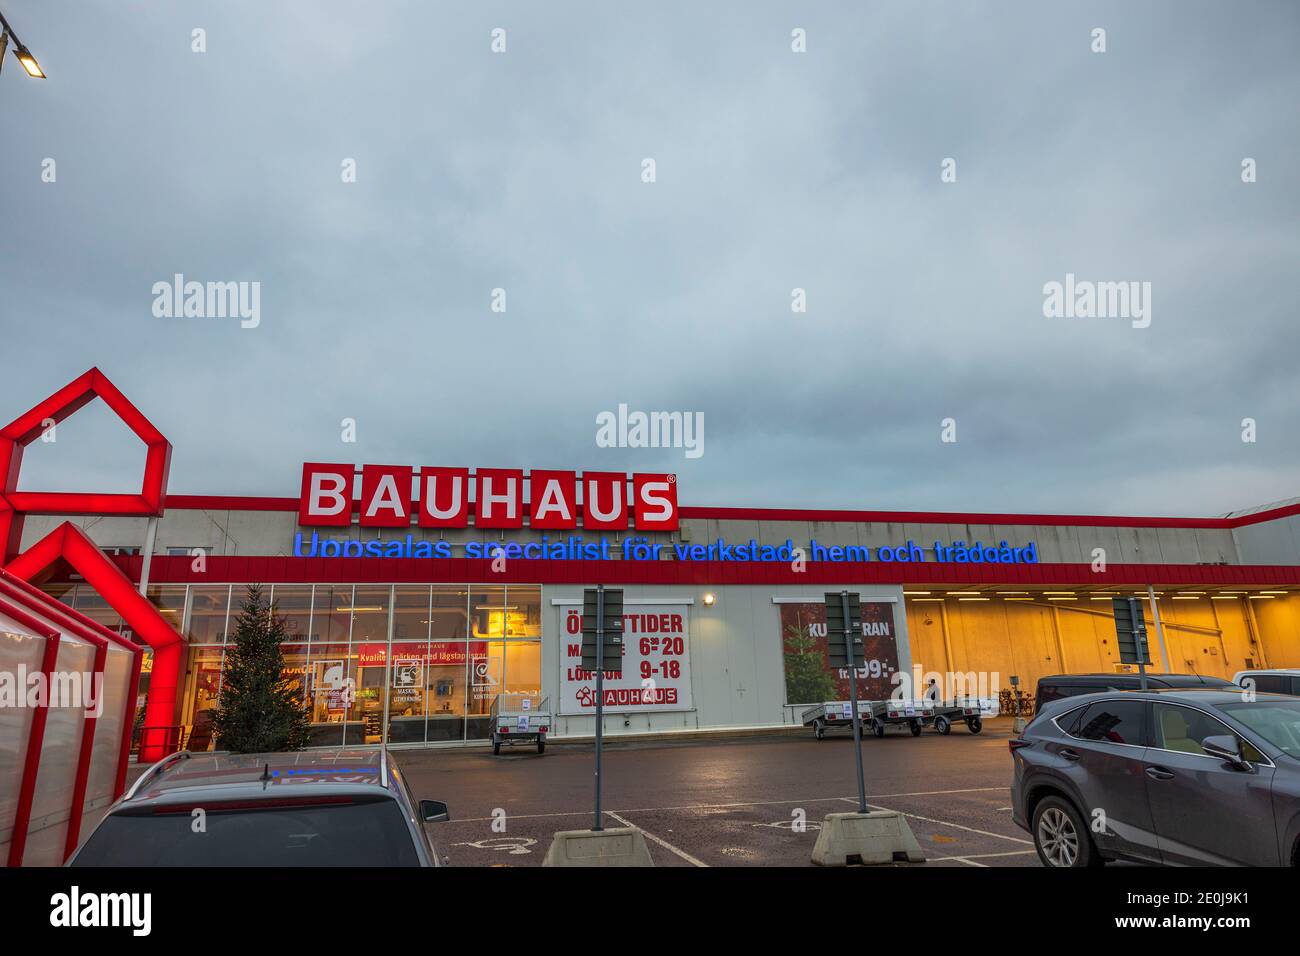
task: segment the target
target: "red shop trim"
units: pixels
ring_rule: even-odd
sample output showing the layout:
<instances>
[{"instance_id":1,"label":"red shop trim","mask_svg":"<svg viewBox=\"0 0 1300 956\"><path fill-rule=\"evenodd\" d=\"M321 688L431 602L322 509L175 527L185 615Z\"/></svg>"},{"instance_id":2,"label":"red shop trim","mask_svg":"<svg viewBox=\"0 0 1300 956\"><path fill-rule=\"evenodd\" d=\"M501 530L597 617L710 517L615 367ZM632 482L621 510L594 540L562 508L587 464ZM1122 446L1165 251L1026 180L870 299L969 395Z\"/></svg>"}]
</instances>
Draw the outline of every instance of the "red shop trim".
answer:
<instances>
[{"instance_id":1,"label":"red shop trim","mask_svg":"<svg viewBox=\"0 0 1300 956\"><path fill-rule=\"evenodd\" d=\"M1235 517L1168 517L936 512L708 507L679 507L679 516L684 519L774 521L800 521L840 523L1027 525L1082 527L1124 527L1228 530L1300 514L1300 503ZM180 510L235 510L281 512L298 512L298 498L182 495L167 495L165 507Z\"/></svg>"},{"instance_id":2,"label":"red shop trim","mask_svg":"<svg viewBox=\"0 0 1300 956\"><path fill-rule=\"evenodd\" d=\"M983 564L807 562L806 571L796 574L786 562L652 561L511 560L502 574L491 571L492 559L298 558L279 556L215 556L207 558L205 574L193 571L190 557L155 555L151 565L151 583L227 584L260 583L443 583L588 584L598 581L609 584L687 586L842 584L1041 586L1104 587L1122 585L1261 587L1273 585L1300 585L1300 566L1140 564L1111 564L1105 573L1094 573L1088 563L1003 565ZM127 576L139 580L141 556L116 556L112 559Z\"/></svg>"}]
</instances>

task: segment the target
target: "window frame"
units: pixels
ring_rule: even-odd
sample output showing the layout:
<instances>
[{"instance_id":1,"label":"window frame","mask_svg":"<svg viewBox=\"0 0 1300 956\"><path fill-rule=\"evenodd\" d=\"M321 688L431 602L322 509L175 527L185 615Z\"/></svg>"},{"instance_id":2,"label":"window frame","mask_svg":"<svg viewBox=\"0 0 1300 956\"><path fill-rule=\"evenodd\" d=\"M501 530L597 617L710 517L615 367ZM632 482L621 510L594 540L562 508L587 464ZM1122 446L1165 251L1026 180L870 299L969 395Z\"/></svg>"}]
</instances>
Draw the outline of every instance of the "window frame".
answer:
<instances>
[{"instance_id":1,"label":"window frame","mask_svg":"<svg viewBox=\"0 0 1300 956\"><path fill-rule=\"evenodd\" d=\"M1219 724L1225 730L1226 734L1234 737L1238 742L1240 751L1242 744L1247 744L1260 756L1261 760L1251 760L1255 764L1272 768L1276 766L1261 747L1227 724L1222 717L1188 703L1172 701L1150 701L1149 713L1150 733L1149 737L1150 741L1149 749L1163 753L1168 753L1203 758L1223 763L1223 758L1208 754L1173 750L1155 745L1154 730L1155 726L1154 711L1155 704L1173 707L1179 707L1196 712Z\"/></svg>"},{"instance_id":2,"label":"window frame","mask_svg":"<svg viewBox=\"0 0 1300 956\"><path fill-rule=\"evenodd\" d=\"M1053 721L1066 737L1090 744L1102 744L1148 750L1151 737L1151 712L1150 701L1140 698L1117 696L1090 701L1057 717ZM1141 743L1130 743L1081 737L1072 732L1060 723L1063 717L1078 713L1081 720L1085 712L1095 706L1108 704L1139 704L1138 736Z\"/></svg>"}]
</instances>

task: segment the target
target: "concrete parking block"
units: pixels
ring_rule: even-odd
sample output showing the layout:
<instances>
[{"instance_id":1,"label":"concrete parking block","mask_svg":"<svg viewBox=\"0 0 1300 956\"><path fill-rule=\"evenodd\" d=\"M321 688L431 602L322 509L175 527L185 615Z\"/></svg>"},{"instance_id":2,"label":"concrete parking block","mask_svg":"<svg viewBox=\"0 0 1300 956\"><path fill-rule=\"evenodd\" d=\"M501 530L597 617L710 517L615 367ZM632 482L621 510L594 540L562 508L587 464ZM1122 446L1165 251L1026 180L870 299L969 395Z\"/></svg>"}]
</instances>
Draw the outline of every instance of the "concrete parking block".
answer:
<instances>
[{"instance_id":1,"label":"concrete parking block","mask_svg":"<svg viewBox=\"0 0 1300 956\"><path fill-rule=\"evenodd\" d=\"M654 866L644 834L635 827L600 830L577 830L557 832L542 865L548 867L629 867Z\"/></svg>"},{"instance_id":2,"label":"concrete parking block","mask_svg":"<svg viewBox=\"0 0 1300 956\"><path fill-rule=\"evenodd\" d=\"M896 855L904 857L908 862L925 862L925 857L905 817L895 811L873 811L866 813L834 813L826 815L812 854L812 862L824 866L843 866L855 862L867 865L889 864L895 861Z\"/></svg>"}]
</instances>

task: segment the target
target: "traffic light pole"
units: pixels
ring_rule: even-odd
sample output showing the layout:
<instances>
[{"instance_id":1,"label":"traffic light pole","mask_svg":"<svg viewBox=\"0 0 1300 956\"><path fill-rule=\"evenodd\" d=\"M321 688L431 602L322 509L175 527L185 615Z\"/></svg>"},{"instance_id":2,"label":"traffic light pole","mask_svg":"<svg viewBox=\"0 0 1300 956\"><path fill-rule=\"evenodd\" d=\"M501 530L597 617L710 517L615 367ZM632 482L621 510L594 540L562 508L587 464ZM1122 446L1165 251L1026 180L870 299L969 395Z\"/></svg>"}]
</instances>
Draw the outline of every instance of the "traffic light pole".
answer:
<instances>
[{"instance_id":1,"label":"traffic light pole","mask_svg":"<svg viewBox=\"0 0 1300 956\"><path fill-rule=\"evenodd\" d=\"M597 627L596 638L596 699L595 760L595 806L593 831L602 831L601 790L603 722L604 612L604 585L597 585L596 594Z\"/></svg>"},{"instance_id":2,"label":"traffic light pole","mask_svg":"<svg viewBox=\"0 0 1300 956\"><path fill-rule=\"evenodd\" d=\"M843 611L844 633L847 661L850 669L851 703L853 719L854 739L858 792L858 812L863 814L867 813L861 743L861 721L858 704L856 673L856 663L853 652L853 640L852 629L847 590L841 592L841 603Z\"/></svg>"}]
</instances>

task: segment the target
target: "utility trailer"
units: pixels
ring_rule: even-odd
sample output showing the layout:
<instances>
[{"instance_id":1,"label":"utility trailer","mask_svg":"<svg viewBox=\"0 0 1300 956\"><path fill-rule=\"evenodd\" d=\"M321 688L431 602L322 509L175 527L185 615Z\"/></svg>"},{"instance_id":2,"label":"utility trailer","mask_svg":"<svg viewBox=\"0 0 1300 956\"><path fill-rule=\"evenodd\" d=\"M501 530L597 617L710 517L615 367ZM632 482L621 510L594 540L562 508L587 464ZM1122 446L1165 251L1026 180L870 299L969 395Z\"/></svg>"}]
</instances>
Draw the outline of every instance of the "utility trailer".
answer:
<instances>
[{"instance_id":1,"label":"utility trailer","mask_svg":"<svg viewBox=\"0 0 1300 956\"><path fill-rule=\"evenodd\" d=\"M935 716L935 703L927 700L897 699L889 700L871 702L871 731L877 737L883 737L888 726L907 726L913 736L919 736L925 723Z\"/></svg>"},{"instance_id":2,"label":"utility trailer","mask_svg":"<svg viewBox=\"0 0 1300 956\"><path fill-rule=\"evenodd\" d=\"M869 731L877 737L883 737L888 726L907 726L913 736L919 736L925 723L935 716L935 705L932 701L891 699L882 701L858 700L858 710L864 733ZM802 711L802 724L812 727L816 739L824 739L827 728L852 726L852 704L848 701L828 701L813 706Z\"/></svg>"},{"instance_id":3,"label":"utility trailer","mask_svg":"<svg viewBox=\"0 0 1300 956\"><path fill-rule=\"evenodd\" d=\"M980 734L983 725L982 718L996 716L999 712L1000 706L997 697L962 697L951 701L934 703L933 726L938 733L945 735L949 733L954 722L963 721L972 734Z\"/></svg>"},{"instance_id":4,"label":"utility trailer","mask_svg":"<svg viewBox=\"0 0 1300 956\"><path fill-rule=\"evenodd\" d=\"M802 724L813 729L815 738L819 740L824 739L827 728L852 728L852 701L827 701L815 705L802 711ZM871 701L858 700L859 717L864 728L869 725L872 717Z\"/></svg>"},{"instance_id":5,"label":"utility trailer","mask_svg":"<svg viewBox=\"0 0 1300 956\"><path fill-rule=\"evenodd\" d=\"M520 743L535 743L538 754L544 753L546 736L552 723L548 697L526 694L502 693L494 699L490 709L491 742L494 754L499 754L503 743L513 746Z\"/></svg>"}]
</instances>

